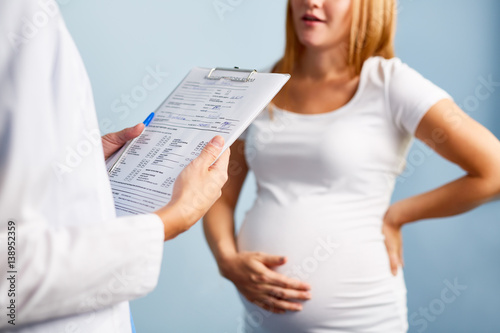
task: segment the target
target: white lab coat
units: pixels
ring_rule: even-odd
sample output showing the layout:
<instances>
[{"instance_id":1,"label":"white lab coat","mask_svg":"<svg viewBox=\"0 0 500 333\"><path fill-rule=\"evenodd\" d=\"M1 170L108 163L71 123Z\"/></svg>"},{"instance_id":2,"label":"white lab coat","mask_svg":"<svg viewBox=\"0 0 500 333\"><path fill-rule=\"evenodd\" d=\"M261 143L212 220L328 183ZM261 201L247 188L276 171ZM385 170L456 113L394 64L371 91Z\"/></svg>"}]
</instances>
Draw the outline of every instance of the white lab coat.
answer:
<instances>
[{"instance_id":1,"label":"white lab coat","mask_svg":"<svg viewBox=\"0 0 500 333\"><path fill-rule=\"evenodd\" d=\"M156 286L161 266L164 233L162 221L155 214L122 218L116 218L110 185L108 181L90 84L81 59L53 0L0 0L0 331L43 332L57 333L62 332L131 332L128 300L144 296ZM7 223L11 218L16 224L16 326L7 324L8 285L7 280Z\"/></svg>"}]
</instances>

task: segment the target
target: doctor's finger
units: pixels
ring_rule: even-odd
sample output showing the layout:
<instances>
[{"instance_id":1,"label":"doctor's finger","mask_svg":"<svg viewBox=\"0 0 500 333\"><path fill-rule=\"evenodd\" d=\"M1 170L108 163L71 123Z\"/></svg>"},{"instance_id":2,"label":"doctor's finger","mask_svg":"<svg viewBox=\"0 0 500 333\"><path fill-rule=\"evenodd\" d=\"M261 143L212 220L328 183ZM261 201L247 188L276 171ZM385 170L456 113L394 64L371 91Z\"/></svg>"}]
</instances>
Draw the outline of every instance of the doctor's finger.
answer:
<instances>
[{"instance_id":1,"label":"doctor's finger","mask_svg":"<svg viewBox=\"0 0 500 333\"><path fill-rule=\"evenodd\" d=\"M193 161L195 164L202 163L203 166L208 168L214 163L221 152L224 145L224 140L222 136L217 135L206 145L198 157Z\"/></svg>"},{"instance_id":2,"label":"doctor's finger","mask_svg":"<svg viewBox=\"0 0 500 333\"><path fill-rule=\"evenodd\" d=\"M140 123L130 128L124 129L123 131L119 132L124 143L137 137L141 134L144 129L145 125L142 123Z\"/></svg>"},{"instance_id":3,"label":"doctor's finger","mask_svg":"<svg viewBox=\"0 0 500 333\"><path fill-rule=\"evenodd\" d=\"M141 134L144 128L144 124L141 123L129 128L126 128L118 132L110 133L103 137L111 143L118 145L122 145L126 143L126 142L135 138Z\"/></svg>"},{"instance_id":4,"label":"doctor's finger","mask_svg":"<svg viewBox=\"0 0 500 333\"><path fill-rule=\"evenodd\" d=\"M230 148L227 148L222 154L215 162L210 168L210 170L215 170L213 171L219 172L223 174L227 174L229 162L230 154Z\"/></svg>"}]
</instances>

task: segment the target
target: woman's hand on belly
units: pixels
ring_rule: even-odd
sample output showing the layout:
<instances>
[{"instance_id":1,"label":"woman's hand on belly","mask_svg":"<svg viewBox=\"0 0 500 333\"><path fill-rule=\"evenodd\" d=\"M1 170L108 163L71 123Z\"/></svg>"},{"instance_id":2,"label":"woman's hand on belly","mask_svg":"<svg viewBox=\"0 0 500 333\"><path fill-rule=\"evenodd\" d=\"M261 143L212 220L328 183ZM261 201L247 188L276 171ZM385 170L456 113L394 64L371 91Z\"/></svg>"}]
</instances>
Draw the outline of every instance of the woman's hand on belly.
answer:
<instances>
[{"instance_id":1,"label":"woman's hand on belly","mask_svg":"<svg viewBox=\"0 0 500 333\"><path fill-rule=\"evenodd\" d=\"M219 265L221 273L224 277L233 282L236 287L243 296L249 301L259 306L268 311L275 313L285 313L287 310L292 311L299 311L303 309L300 300L307 300L311 298L309 291L310 287L307 283L287 277L272 270L271 268L286 264L286 257L271 255L259 252L240 252L226 259Z\"/></svg>"}]
</instances>

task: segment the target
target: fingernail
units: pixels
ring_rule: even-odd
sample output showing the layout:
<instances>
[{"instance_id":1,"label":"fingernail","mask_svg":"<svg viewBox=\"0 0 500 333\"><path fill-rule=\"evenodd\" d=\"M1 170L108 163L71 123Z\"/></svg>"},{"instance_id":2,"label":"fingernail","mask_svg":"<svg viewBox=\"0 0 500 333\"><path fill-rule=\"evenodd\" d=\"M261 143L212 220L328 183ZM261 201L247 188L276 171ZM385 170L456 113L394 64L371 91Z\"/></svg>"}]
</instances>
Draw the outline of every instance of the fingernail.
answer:
<instances>
[{"instance_id":1,"label":"fingernail","mask_svg":"<svg viewBox=\"0 0 500 333\"><path fill-rule=\"evenodd\" d=\"M217 136L215 137L209 142L215 146L220 148L223 147L224 143L224 141L222 137L221 136Z\"/></svg>"}]
</instances>

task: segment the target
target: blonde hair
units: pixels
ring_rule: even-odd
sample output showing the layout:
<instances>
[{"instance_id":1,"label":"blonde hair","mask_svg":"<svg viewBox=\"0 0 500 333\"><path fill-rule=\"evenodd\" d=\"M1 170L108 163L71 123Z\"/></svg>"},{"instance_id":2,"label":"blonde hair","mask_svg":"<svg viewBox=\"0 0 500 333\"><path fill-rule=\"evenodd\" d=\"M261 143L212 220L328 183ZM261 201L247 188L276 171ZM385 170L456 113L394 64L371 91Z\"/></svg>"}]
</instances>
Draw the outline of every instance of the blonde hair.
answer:
<instances>
[{"instance_id":1,"label":"blonde hair","mask_svg":"<svg viewBox=\"0 0 500 333\"><path fill-rule=\"evenodd\" d=\"M347 64L353 68L356 75L360 74L364 61L373 56L381 56L388 59L394 57L394 40L396 24L396 4L395 0L352 0L352 22L350 34L350 41L348 46L348 55ZM288 73L293 74L293 70L298 57L302 51L303 47L298 39L294 25L291 4L289 0L287 9L286 30L286 43L284 56L276 65L273 71L281 73Z\"/></svg>"}]
</instances>

